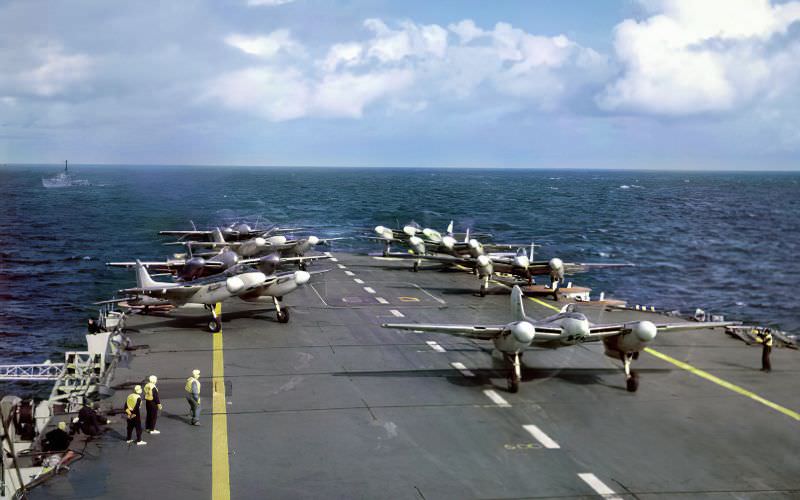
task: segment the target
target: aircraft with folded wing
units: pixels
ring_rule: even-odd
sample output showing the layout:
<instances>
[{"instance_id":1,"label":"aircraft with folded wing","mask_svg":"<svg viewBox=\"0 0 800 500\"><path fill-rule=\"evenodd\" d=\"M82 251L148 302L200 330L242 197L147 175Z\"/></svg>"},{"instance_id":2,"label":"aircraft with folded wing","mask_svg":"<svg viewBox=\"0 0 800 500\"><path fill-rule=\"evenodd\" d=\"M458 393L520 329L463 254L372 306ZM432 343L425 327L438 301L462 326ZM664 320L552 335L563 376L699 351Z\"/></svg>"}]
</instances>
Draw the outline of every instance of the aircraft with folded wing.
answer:
<instances>
[{"instance_id":1,"label":"aircraft with folded wing","mask_svg":"<svg viewBox=\"0 0 800 500\"><path fill-rule=\"evenodd\" d=\"M518 391L521 378L521 359L525 351L533 347L554 348L573 346L584 343L603 341L605 355L622 361L628 391L635 392L638 388L638 378L631 368L632 361L638 358L640 352L662 332L723 327L737 324L733 322L657 323L646 320L620 323L594 324L584 314L574 311L573 304L565 306L560 313L538 320L528 317L523 307L523 294L519 286L513 286L510 301L512 321L505 324L485 325L390 323L381 324L384 328L422 332L434 332L475 339L492 341L495 349L511 368L508 378L508 390L513 393Z\"/></svg>"}]
</instances>

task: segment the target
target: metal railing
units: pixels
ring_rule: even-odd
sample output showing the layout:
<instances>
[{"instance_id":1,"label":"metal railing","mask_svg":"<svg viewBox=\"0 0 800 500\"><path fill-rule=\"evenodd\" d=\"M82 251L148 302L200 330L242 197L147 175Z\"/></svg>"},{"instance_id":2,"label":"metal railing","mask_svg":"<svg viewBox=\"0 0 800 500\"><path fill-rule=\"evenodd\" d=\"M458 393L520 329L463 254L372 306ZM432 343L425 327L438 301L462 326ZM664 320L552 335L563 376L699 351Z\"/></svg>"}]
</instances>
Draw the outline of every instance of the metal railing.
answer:
<instances>
[{"instance_id":1,"label":"metal railing","mask_svg":"<svg viewBox=\"0 0 800 500\"><path fill-rule=\"evenodd\" d=\"M49 380L56 380L64 374L65 368L65 363L42 363L38 364L0 365L0 380L15 380L26 381Z\"/></svg>"}]
</instances>

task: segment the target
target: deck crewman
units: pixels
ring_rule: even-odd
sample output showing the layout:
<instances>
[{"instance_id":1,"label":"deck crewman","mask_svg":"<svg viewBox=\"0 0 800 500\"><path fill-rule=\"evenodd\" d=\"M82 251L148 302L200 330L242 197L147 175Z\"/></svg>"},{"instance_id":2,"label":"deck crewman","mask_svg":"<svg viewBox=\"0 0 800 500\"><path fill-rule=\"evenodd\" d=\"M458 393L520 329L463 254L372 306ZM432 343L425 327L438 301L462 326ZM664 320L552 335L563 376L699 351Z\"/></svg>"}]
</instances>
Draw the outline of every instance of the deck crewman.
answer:
<instances>
[{"instance_id":1,"label":"deck crewman","mask_svg":"<svg viewBox=\"0 0 800 500\"><path fill-rule=\"evenodd\" d=\"M157 377L154 375L149 375L148 382L144 387L144 394L146 413L146 421L145 430L151 434L161 434L156 428L156 424L159 410L162 410L162 404L160 403L159 392L156 385L157 381Z\"/></svg>"},{"instance_id":2,"label":"deck crewman","mask_svg":"<svg viewBox=\"0 0 800 500\"><path fill-rule=\"evenodd\" d=\"M767 372L771 372L771 365L770 356L773 343L773 340L770 328L766 328L756 333L756 341L762 344L762 366L761 371Z\"/></svg>"},{"instance_id":3,"label":"deck crewman","mask_svg":"<svg viewBox=\"0 0 800 500\"><path fill-rule=\"evenodd\" d=\"M199 380L200 370L194 369L192 372L192 376L188 378L185 385L185 389L187 393L186 398L189 404L192 425L200 425L199 421L200 411L200 394L201 384Z\"/></svg>"},{"instance_id":4,"label":"deck crewman","mask_svg":"<svg viewBox=\"0 0 800 500\"><path fill-rule=\"evenodd\" d=\"M136 445L145 445L146 441L142 441L141 411L140 413L142 388L140 385L136 385L133 392L127 396L125 410L127 418L127 443L132 443L132 431L136 429Z\"/></svg>"}]
</instances>

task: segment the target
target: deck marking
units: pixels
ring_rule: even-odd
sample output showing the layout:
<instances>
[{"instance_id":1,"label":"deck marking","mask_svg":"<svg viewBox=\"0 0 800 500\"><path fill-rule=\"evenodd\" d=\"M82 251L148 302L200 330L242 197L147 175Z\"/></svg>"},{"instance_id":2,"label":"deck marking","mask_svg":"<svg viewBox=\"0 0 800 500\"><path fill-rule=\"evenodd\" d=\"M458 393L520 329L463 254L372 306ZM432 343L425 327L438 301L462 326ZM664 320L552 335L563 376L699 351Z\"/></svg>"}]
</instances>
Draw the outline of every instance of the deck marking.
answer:
<instances>
[{"instance_id":1,"label":"deck marking","mask_svg":"<svg viewBox=\"0 0 800 500\"><path fill-rule=\"evenodd\" d=\"M382 304L388 304L389 302L385 298L381 297L376 297L376 301Z\"/></svg>"},{"instance_id":2,"label":"deck marking","mask_svg":"<svg viewBox=\"0 0 800 500\"><path fill-rule=\"evenodd\" d=\"M341 269L347 269L345 268L347 267L342 264L338 264L338 267Z\"/></svg>"},{"instance_id":3,"label":"deck marking","mask_svg":"<svg viewBox=\"0 0 800 500\"><path fill-rule=\"evenodd\" d=\"M354 282L356 282L358 284L364 284L364 281L358 278L354 278Z\"/></svg>"},{"instance_id":4,"label":"deck marking","mask_svg":"<svg viewBox=\"0 0 800 500\"><path fill-rule=\"evenodd\" d=\"M405 296L398 297L398 299L403 302L418 302L420 301L419 298L415 297L406 296Z\"/></svg>"},{"instance_id":5,"label":"deck marking","mask_svg":"<svg viewBox=\"0 0 800 500\"><path fill-rule=\"evenodd\" d=\"M609 500L622 500L621 497L616 495L616 493L592 473L579 473L578 476L585 482L598 494Z\"/></svg>"},{"instance_id":6,"label":"deck marking","mask_svg":"<svg viewBox=\"0 0 800 500\"><path fill-rule=\"evenodd\" d=\"M336 258L331 258L329 259L333 262L338 262L338 259Z\"/></svg>"},{"instance_id":7,"label":"deck marking","mask_svg":"<svg viewBox=\"0 0 800 500\"><path fill-rule=\"evenodd\" d=\"M489 389L482 392L499 407L511 407L511 405L501 396L494 390Z\"/></svg>"},{"instance_id":8,"label":"deck marking","mask_svg":"<svg viewBox=\"0 0 800 500\"><path fill-rule=\"evenodd\" d=\"M375 294L376 292L373 288L369 287L363 287L364 290L371 294Z\"/></svg>"},{"instance_id":9,"label":"deck marking","mask_svg":"<svg viewBox=\"0 0 800 500\"><path fill-rule=\"evenodd\" d=\"M430 346L434 351L441 352L446 352L446 350L440 345L435 341L426 341L426 344Z\"/></svg>"},{"instance_id":10,"label":"deck marking","mask_svg":"<svg viewBox=\"0 0 800 500\"><path fill-rule=\"evenodd\" d=\"M465 376L468 377L474 377L475 375L474 373L465 367L465 365L459 362L451 362L451 366L456 369L460 372Z\"/></svg>"},{"instance_id":11,"label":"deck marking","mask_svg":"<svg viewBox=\"0 0 800 500\"><path fill-rule=\"evenodd\" d=\"M226 393L224 375L223 339L221 330L213 335L213 384L212 407L213 414L212 421L212 500L230 500L230 485L228 439ZM221 303L217 303L215 307L217 314L221 315Z\"/></svg>"},{"instance_id":12,"label":"deck marking","mask_svg":"<svg viewBox=\"0 0 800 500\"><path fill-rule=\"evenodd\" d=\"M344 271L347 276L354 276L354 273L351 271Z\"/></svg>"},{"instance_id":13,"label":"deck marking","mask_svg":"<svg viewBox=\"0 0 800 500\"><path fill-rule=\"evenodd\" d=\"M396 309L392 309L391 311L390 309L390 313L396 317L402 318L403 316L404 318L404 314L397 310Z\"/></svg>"},{"instance_id":14,"label":"deck marking","mask_svg":"<svg viewBox=\"0 0 800 500\"><path fill-rule=\"evenodd\" d=\"M546 448L551 449L558 449L560 448L559 444L554 441L537 426L532 424L527 425L523 425L523 428L529 433Z\"/></svg>"},{"instance_id":15,"label":"deck marking","mask_svg":"<svg viewBox=\"0 0 800 500\"><path fill-rule=\"evenodd\" d=\"M782 413L796 420L800 421L800 414L794 411L777 404L741 387L715 376L705 371L671 357L652 348L646 347L644 351L662 360L670 363L691 373L721 386L732 391L747 397L766 406Z\"/></svg>"}]
</instances>

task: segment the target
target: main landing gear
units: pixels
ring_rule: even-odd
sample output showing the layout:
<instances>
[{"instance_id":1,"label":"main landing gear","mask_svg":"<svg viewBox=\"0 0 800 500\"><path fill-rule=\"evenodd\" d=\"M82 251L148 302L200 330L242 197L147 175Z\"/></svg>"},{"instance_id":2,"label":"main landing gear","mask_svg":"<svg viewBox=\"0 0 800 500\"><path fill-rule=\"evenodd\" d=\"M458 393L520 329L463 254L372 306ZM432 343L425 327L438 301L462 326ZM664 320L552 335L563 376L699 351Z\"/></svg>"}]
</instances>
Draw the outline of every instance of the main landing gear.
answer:
<instances>
[{"instance_id":1,"label":"main landing gear","mask_svg":"<svg viewBox=\"0 0 800 500\"><path fill-rule=\"evenodd\" d=\"M636 392L638 388L639 382L637 373L631 369L631 364L632 360L638 359L638 352L627 352L620 355L623 363L626 379L626 387L628 392Z\"/></svg>"},{"instance_id":2,"label":"main landing gear","mask_svg":"<svg viewBox=\"0 0 800 500\"><path fill-rule=\"evenodd\" d=\"M488 289L489 278L487 275L482 278L479 294L481 297L485 297L487 293Z\"/></svg>"},{"instance_id":3,"label":"main landing gear","mask_svg":"<svg viewBox=\"0 0 800 500\"><path fill-rule=\"evenodd\" d=\"M273 301L276 311L277 319L279 323L288 323L289 319L289 311L288 307L280 307L280 301L282 301L282 297L273 297Z\"/></svg>"},{"instance_id":4,"label":"main landing gear","mask_svg":"<svg viewBox=\"0 0 800 500\"><path fill-rule=\"evenodd\" d=\"M514 353L512 354L506 354L506 361L511 364L512 368L507 381L507 385L509 393L517 393L519 389L519 385L521 380L521 353Z\"/></svg>"},{"instance_id":5,"label":"main landing gear","mask_svg":"<svg viewBox=\"0 0 800 500\"><path fill-rule=\"evenodd\" d=\"M210 311L212 315L212 319L208 322L208 330L212 333L216 333L221 331L221 318L218 314L216 305L205 305L206 310Z\"/></svg>"},{"instance_id":6,"label":"main landing gear","mask_svg":"<svg viewBox=\"0 0 800 500\"><path fill-rule=\"evenodd\" d=\"M418 259L414 261L412 267L412 272L418 272L422 260Z\"/></svg>"}]
</instances>

